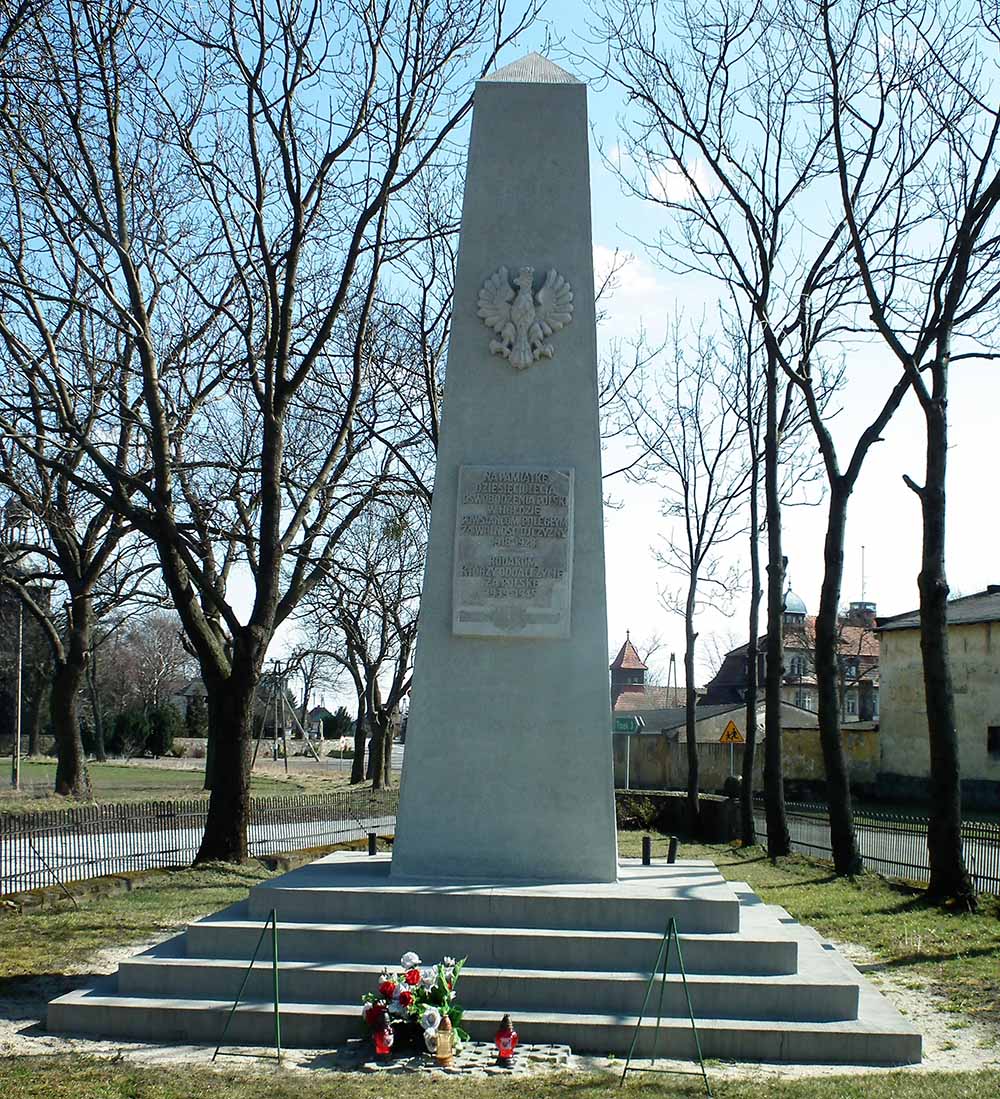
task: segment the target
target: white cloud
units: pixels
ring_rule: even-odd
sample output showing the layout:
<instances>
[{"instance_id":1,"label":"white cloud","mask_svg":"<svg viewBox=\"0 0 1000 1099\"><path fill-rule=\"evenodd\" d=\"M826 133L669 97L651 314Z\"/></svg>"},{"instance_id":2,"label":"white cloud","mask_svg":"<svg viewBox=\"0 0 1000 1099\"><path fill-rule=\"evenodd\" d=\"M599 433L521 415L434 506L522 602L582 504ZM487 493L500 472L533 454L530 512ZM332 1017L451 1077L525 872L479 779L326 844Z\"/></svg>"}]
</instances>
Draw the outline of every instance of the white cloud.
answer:
<instances>
[{"instance_id":1,"label":"white cloud","mask_svg":"<svg viewBox=\"0 0 1000 1099\"><path fill-rule=\"evenodd\" d=\"M710 198L719 193L718 181L703 160L696 158L683 168L677 161L662 165L647 177L647 186L652 197L660 201L675 203L683 203L692 198L697 190L700 196Z\"/></svg>"}]
</instances>

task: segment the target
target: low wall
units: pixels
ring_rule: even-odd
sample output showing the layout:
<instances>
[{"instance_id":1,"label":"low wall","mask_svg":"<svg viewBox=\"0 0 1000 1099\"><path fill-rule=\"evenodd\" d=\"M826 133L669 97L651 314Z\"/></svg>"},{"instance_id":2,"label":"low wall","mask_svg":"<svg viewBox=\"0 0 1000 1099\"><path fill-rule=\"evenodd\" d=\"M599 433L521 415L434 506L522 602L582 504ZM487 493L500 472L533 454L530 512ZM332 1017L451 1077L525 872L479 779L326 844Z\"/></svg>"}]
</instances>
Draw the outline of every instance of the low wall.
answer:
<instances>
[{"instance_id":1,"label":"low wall","mask_svg":"<svg viewBox=\"0 0 1000 1099\"><path fill-rule=\"evenodd\" d=\"M639 790L682 790L686 788L688 771L686 743L682 733L680 737L657 733L625 734L615 733L614 738L614 773L616 788ZM805 789L826 781L818 728L814 728L785 728L782 734L784 780ZM842 737L852 784L857 787L871 787L878 779L880 752L878 729L871 727L860 728L843 728ZM745 746L703 741L698 744L700 789L707 792L721 793L729 774L741 775ZM761 789L763 778L764 746L762 738L757 745L754 761L754 788Z\"/></svg>"},{"instance_id":2,"label":"low wall","mask_svg":"<svg viewBox=\"0 0 1000 1099\"><path fill-rule=\"evenodd\" d=\"M739 837L739 801L716 795L704 794L699 797L701 831L698 837L690 836L687 824L685 793L671 790L645 790L640 792L617 789L616 794L616 814L618 827L624 829L647 829L679 836L686 839L698 839L708 842L728 842Z\"/></svg>"}]
</instances>

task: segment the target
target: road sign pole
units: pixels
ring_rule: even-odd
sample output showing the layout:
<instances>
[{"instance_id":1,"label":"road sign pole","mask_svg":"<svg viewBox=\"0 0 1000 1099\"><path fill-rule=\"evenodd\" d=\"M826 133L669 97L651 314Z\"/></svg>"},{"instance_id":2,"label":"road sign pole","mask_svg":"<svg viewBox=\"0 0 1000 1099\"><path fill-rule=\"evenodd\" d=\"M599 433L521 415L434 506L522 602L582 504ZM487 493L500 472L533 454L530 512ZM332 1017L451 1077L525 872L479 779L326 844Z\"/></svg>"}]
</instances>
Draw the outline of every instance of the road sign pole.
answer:
<instances>
[{"instance_id":1,"label":"road sign pole","mask_svg":"<svg viewBox=\"0 0 1000 1099\"><path fill-rule=\"evenodd\" d=\"M625 789L630 790L630 752L631 734L626 734L626 750L625 773Z\"/></svg>"},{"instance_id":2,"label":"road sign pole","mask_svg":"<svg viewBox=\"0 0 1000 1099\"><path fill-rule=\"evenodd\" d=\"M730 777L734 777L734 746L731 741L730 745Z\"/></svg>"}]
</instances>

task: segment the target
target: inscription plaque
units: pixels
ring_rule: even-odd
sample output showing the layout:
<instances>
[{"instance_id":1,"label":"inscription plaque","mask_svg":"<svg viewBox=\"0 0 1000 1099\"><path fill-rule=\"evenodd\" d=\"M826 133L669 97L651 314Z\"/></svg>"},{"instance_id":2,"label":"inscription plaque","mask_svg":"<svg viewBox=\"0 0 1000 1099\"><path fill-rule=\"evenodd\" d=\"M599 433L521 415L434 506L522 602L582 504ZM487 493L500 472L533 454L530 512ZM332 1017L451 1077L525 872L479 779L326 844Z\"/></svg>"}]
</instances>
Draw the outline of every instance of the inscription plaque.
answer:
<instances>
[{"instance_id":1,"label":"inscription plaque","mask_svg":"<svg viewBox=\"0 0 1000 1099\"><path fill-rule=\"evenodd\" d=\"M453 633L466 636L528 638L568 638L570 634L573 545L573 469L536 467L462 466L459 471L453 582Z\"/></svg>"}]
</instances>

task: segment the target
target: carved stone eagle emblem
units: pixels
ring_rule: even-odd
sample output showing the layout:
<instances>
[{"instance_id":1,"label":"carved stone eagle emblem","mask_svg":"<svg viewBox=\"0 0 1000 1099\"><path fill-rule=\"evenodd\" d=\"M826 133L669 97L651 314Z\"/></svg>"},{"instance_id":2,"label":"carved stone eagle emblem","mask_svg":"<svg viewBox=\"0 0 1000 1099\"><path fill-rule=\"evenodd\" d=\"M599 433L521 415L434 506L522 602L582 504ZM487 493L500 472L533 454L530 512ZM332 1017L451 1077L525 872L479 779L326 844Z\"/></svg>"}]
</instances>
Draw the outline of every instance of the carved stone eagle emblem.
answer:
<instances>
[{"instance_id":1,"label":"carved stone eagle emblem","mask_svg":"<svg viewBox=\"0 0 1000 1099\"><path fill-rule=\"evenodd\" d=\"M549 270L540 289L533 294L534 268L522 266L511 285L507 267L503 266L487 279L479 293L478 314L487 326L495 331L499 337L490 341L490 351L507 359L518 370L525 369L541 358L553 358L554 350L547 338L571 322L573 311L573 293L567 280L553 269Z\"/></svg>"}]
</instances>

